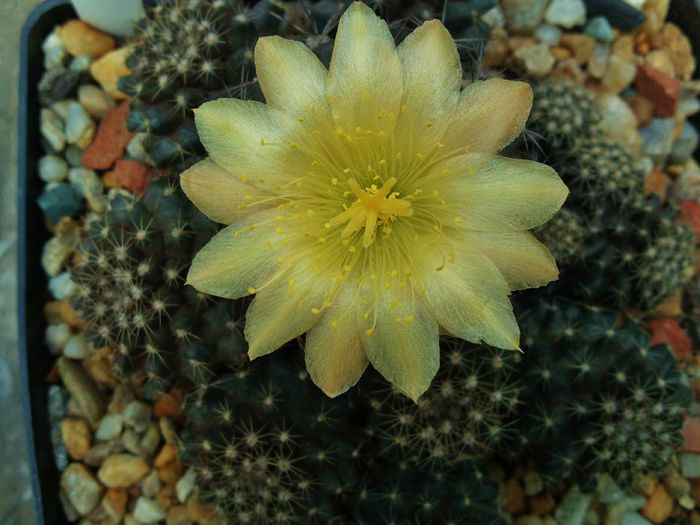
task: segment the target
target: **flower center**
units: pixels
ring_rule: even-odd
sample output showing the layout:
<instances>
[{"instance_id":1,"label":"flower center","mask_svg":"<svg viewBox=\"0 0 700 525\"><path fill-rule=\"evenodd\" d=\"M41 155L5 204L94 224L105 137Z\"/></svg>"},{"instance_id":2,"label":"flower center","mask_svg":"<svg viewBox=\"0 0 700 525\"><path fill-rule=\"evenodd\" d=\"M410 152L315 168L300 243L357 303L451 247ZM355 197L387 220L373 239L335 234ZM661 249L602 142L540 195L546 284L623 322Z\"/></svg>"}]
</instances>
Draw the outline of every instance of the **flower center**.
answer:
<instances>
[{"instance_id":1,"label":"flower center","mask_svg":"<svg viewBox=\"0 0 700 525\"><path fill-rule=\"evenodd\" d=\"M391 177L379 189L374 185L368 188L362 189L355 179L349 179L348 185L357 198L348 209L331 219L326 227L330 227L348 223L340 235L346 239L364 227L362 246L367 248L374 242L377 227L381 226L386 235L391 231L390 224L396 217L413 215L410 201L403 199L399 199L397 192L391 193L391 189L397 183L396 178Z\"/></svg>"}]
</instances>

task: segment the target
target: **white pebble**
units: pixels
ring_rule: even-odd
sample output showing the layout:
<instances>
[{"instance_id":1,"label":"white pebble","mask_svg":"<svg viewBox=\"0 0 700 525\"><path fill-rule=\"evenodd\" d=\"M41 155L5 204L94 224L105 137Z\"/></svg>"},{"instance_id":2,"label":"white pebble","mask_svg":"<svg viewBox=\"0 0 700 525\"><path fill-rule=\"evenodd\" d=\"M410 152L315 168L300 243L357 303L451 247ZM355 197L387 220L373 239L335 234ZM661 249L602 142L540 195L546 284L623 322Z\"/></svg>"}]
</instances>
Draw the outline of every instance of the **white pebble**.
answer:
<instances>
[{"instance_id":1,"label":"white pebble","mask_svg":"<svg viewBox=\"0 0 700 525\"><path fill-rule=\"evenodd\" d=\"M66 140L70 144L74 144L83 149L87 147L91 142L96 129L96 125L86 110L77 102L71 102L68 106L65 127Z\"/></svg>"},{"instance_id":2,"label":"white pebble","mask_svg":"<svg viewBox=\"0 0 700 525\"><path fill-rule=\"evenodd\" d=\"M68 163L63 158L53 155L46 155L40 159L38 165L39 175L41 179L48 183L56 183L65 180L68 174Z\"/></svg>"},{"instance_id":3,"label":"white pebble","mask_svg":"<svg viewBox=\"0 0 700 525\"><path fill-rule=\"evenodd\" d=\"M111 440L117 437L121 434L123 427L123 418L121 414L106 414L102 419L95 434L95 436L98 440L105 441Z\"/></svg>"},{"instance_id":4,"label":"white pebble","mask_svg":"<svg viewBox=\"0 0 700 525\"><path fill-rule=\"evenodd\" d=\"M140 522L145 524L154 523L165 519L166 515L164 510L155 500L141 496L138 500L133 512L133 517Z\"/></svg>"},{"instance_id":5,"label":"white pebble","mask_svg":"<svg viewBox=\"0 0 700 525\"><path fill-rule=\"evenodd\" d=\"M75 289L75 284L71 279L70 272L64 272L49 279L49 289L55 299L60 300L64 299L70 296Z\"/></svg>"},{"instance_id":6,"label":"white pebble","mask_svg":"<svg viewBox=\"0 0 700 525\"><path fill-rule=\"evenodd\" d=\"M54 324L47 326L45 334L45 341L52 354L60 354L70 339L71 335L70 328L66 323L62 323L58 324Z\"/></svg>"}]
</instances>

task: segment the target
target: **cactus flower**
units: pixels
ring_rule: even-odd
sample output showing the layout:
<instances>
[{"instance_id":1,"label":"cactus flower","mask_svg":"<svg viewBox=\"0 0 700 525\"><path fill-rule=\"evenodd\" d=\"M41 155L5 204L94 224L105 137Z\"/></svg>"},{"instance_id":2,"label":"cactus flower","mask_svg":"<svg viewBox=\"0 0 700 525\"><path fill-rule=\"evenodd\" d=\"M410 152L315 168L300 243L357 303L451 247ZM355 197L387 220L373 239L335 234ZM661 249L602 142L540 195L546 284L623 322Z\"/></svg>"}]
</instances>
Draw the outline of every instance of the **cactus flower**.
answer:
<instances>
[{"instance_id":1,"label":"cactus flower","mask_svg":"<svg viewBox=\"0 0 700 525\"><path fill-rule=\"evenodd\" d=\"M180 178L185 193L209 218L227 225L194 257L187 282L205 293L232 299L254 294L246 316L245 332L251 360L270 353L306 332L305 361L312 380L330 397L343 393L357 382L369 363L414 401L428 388L440 365L439 332L507 349L519 349L519 329L508 297L512 290L541 286L557 278L557 268L548 250L527 231L546 222L561 206L569 192L553 169L537 162L510 159L495 154L521 133L532 104L532 91L527 83L493 79L462 86L462 69L455 42L437 19L423 23L397 47L386 23L362 2L354 2L340 19L329 69L302 43L273 36L259 39L255 49L255 66L266 103L225 98L205 103L195 113L197 130L210 157L187 170Z\"/></svg>"}]
</instances>

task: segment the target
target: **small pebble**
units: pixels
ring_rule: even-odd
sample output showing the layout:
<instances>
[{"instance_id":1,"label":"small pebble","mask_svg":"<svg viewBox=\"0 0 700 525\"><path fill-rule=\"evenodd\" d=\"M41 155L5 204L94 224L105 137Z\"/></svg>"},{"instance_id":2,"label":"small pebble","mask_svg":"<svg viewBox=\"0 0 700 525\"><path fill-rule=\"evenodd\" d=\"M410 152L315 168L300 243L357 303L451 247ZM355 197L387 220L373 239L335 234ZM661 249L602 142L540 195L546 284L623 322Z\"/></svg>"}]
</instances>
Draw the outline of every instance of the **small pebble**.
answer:
<instances>
[{"instance_id":1,"label":"small pebble","mask_svg":"<svg viewBox=\"0 0 700 525\"><path fill-rule=\"evenodd\" d=\"M528 75L539 78L546 76L552 69L555 63L555 59L550 52L549 47L545 44L539 44L537 45L523 46L517 49L513 55L514 58L525 70Z\"/></svg>"},{"instance_id":2,"label":"small pebble","mask_svg":"<svg viewBox=\"0 0 700 525\"><path fill-rule=\"evenodd\" d=\"M680 463L681 467L681 471L684 477L689 478L695 478L700 477L700 454L694 453L684 452L679 454Z\"/></svg>"},{"instance_id":3,"label":"small pebble","mask_svg":"<svg viewBox=\"0 0 700 525\"><path fill-rule=\"evenodd\" d=\"M69 21L59 28L58 35L66 49L73 56L89 55L95 57L99 57L115 48L116 42L114 38L99 31L82 20L74 19Z\"/></svg>"},{"instance_id":4,"label":"small pebble","mask_svg":"<svg viewBox=\"0 0 700 525\"><path fill-rule=\"evenodd\" d=\"M61 421L61 432L63 441L71 458L75 460L82 460L90 449L92 440L92 432L89 426L85 420L77 418L66 418Z\"/></svg>"},{"instance_id":5,"label":"small pebble","mask_svg":"<svg viewBox=\"0 0 700 525\"><path fill-rule=\"evenodd\" d=\"M101 119L117 106L114 99L103 90L98 87L91 84L81 85L78 91L78 98L80 103L88 112L91 116L97 119Z\"/></svg>"},{"instance_id":6,"label":"small pebble","mask_svg":"<svg viewBox=\"0 0 700 525\"><path fill-rule=\"evenodd\" d=\"M669 160L672 163L679 164L683 164L691 158L698 145L699 139L699 135L697 129L687 120L684 125L680 136L673 145Z\"/></svg>"},{"instance_id":7,"label":"small pebble","mask_svg":"<svg viewBox=\"0 0 700 525\"><path fill-rule=\"evenodd\" d=\"M132 429L126 429L123 433L121 439L121 444L127 451L132 453L138 455L142 454L141 445L141 440L139 435Z\"/></svg>"},{"instance_id":8,"label":"small pebble","mask_svg":"<svg viewBox=\"0 0 700 525\"><path fill-rule=\"evenodd\" d=\"M118 89L118 79L128 75L132 72L126 65L126 60L129 54L129 47L123 47L110 52L91 64L90 68L90 72L93 77L107 93L117 100L123 100L129 97Z\"/></svg>"},{"instance_id":9,"label":"small pebble","mask_svg":"<svg viewBox=\"0 0 700 525\"><path fill-rule=\"evenodd\" d=\"M128 487L137 483L146 476L150 469L148 465L144 459L135 455L125 454L115 454L106 458L102 464L98 472L98 477L100 481L108 487Z\"/></svg>"},{"instance_id":10,"label":"small pebble","mask_svg":"<svg viewBox=\"0 0 700 525\"><path fill-rule=\"evenodd\" d=\"M562 31L558 27L551 25L547 24L543 24L537 28L535 33L535 37L542 43L546 44L550 46L554 46L558 45L561 37Z\"/></svg>"},{"instance_id":11,"label":"small pebble","mask_svg":"<svg viewBox=\"0 0 700 525\"><path fill-rule=\"evenodd\" d=\"M648 125L640 129L640 133L644 142L643 147L644 152L655 160L658 164L664 161L671 152L673 147L673 133L675 125L675 119L669 118L662 119L654 117Z\"/></svg>"},{"instance_id":12,"label":"small pebble","mask_svg":"<svg viewBox=\"0 0 700 525\"><path fill-rule=\"evenodd\" d=\"M126 425L131 427L139 433L145 431L151 422L152 411L151 406L139 401L132 401L127 406L124 412L124 420Z\"/></svg>"},{"instance_id":13,"label":"small pebble","mask_svg":"<svg viewBox=\"0 0 700 525\"><path fill-rule=\"evenodd\" d=\"M618 94L631 85L635 78L637 69L635 64L627 61L614 54L611 55L602 78L602 84L611 94Z\"/></svg>"},{"instance_id":14,"label":"small pebble","mask_svg":"<svg viewBox=\"0 0 700 525\"><path fill-rule=\"evenodd\" d=\"M564 496L555 511L554 516L557 521L560 525L583 525L588 508L592 500L592 495L581 492L578 486L574 485Z\"/></svg>"},{"instance_id":15,"label":"small pebble","mask_svg":"<svg viewBox=\"0 0 700 525\"><path fill-rule=\"evenodd\" d=\"M79 228L75 221L69 218L65 217L60 220L56 226L56 235L49 240L44 246L41 259L42 265L46 273L50 276L55 276L61 273L67 259L74 251L77 245L79 238Z\"/></svg>"},{"instance_id":16,"label":"small pebble","mask_svg":"<svg viewBox=\"0 0 700 525\"><path fill-rule=\"evenodd\" d=\"M122 432L124 420L121 414L106 414L102 419L95 434L96 439L103 441L109 441L119 436Z\"/></svg>"},{"instance_id":17,"label":"small pebble","mask_svg":"<svg viewBox=\"0 0 700 525\"><path fill-rule=\"evenodd\" d=\"M90 209L98 213L102 213L106 211L108 206L107 198L104 194L104 187L102 181L93 170L82 168L72 168L69 172L69 179L71 183L83 196L87 201Z\"/></svg>"},{"instance_id":18,"label":"small pebble","mask_svg":"<svg viewBox=\"0 0 700 525\"><path fill-rule=\"evenodd\" d=\"M588 61L587 70L590 75L595 78L601 79L606 70L610 55L610 51L608 46L601 43L597 43Z\"/></svg>"},{"instance_id":19,"label":"small pebble","mask_svg":"<svg viewBox=\"0 0 700 525\"><path fill-rule=\"evenodd\" d=\"M74 57L71 61L68 68L71 71L75 72L80 73L84 72L88 70L90 65L93 61L93 58L87 55L81 55L83 56Z\"/></svg>"},{"instance_id":20,"label":"small pebble","mask_svg":"<svg viewBox=\"0 0 700 525\"><path fill-rule=\"evenodd\" d=\"M88 356L90 351L90 346L82 334L70 338L63 349L63 355L72 359L82 359Z\"/></svg>"},{"instance_id":21,"label":"small pebble","mask_svg":"<svg viewBox=\"0 0 700 525\"><path fill-rule=\"evenodd\" d=\"M44 68L47 70L57 67L62 67L66 57L67 53L59 36L57 30L55 30L46 37L42 43L42 50L44 54Z\"/></svg>"},{"instance_id":22,"label":"small pebble","mask_svg":"<svg viewBox=\"0 0 700 525\"><path fill-rule=\"evenodd\" d=\"M104 402L99 391L92 380L79 363L71 360L65 357L60 357L57 362L58 371L65 387L77 403L80 408L82 413L93 428L97 427L104 413Z\"/></svg>"},{"instance_id":23,"label":"small pebble","mask_svg":"<svg viewBox=\"0 0 700 525\"><path fill-rule=\"evenodd\" d=\"M39 207L43 210L51 224L56 224L65 217L74 217L80 214L83 209L83 199L79 192L70 184L62 182L55 185L53 187L47 186L37 200Z\"/></svg>"},{"instance_id":24,"label":"small pebble","mask_svg":"<svg viewBox=\"0 0 700 525\"><path fill-rule=\"evenodd\" d=\"M161 437L159 426L155 421L152 420L140 441L139 446L141 453L150 458L156 451L160 443Z\"/></svg>"},{"instance_id":25,"label":"small pebble","mask_svg":"<svg viewBox=\"0 0 700 525\"><path fill-rule=\"evenodd\" d=\"M66 179L68 172L68 163L63 158L53 155L46 155L39 160L38 169L40 178L46 182L53 183L60 182Z\"/></svg>"},{"instance_id":26,"label":"small pebble","mask_svg":"<svg viewBox=\"0 0 700 525\"><path fill-rule=\"evenodd\" d=\"M44 105L50 105L66 98L74 91L78 84L80 79L80 73L69 71L62 67L56 67L44 72L38 86L40 102Z\"/></svg>"},{"instance_id":27,"label":"small pebble","mask_svg":"<svg viewBox=\"0 0 700 525\"><path fill-rule=\"evenodd\" d=\"M602 42L611 42L615 36L613 29L609 22L605 17L600 16L590 19L587 24L584 31L587 34Z\"/></svg>"},{"instance_id":28,"label":"small pebble","mask_svg":"<svg viewBox=\"0 0 700 525\"><path fill-rule=\"evenodd\" d=\"M653 525L651 522L644 518L638 513L627 513L622 516L622 521L621 519L620 525Z\"/></svg>"},{"instance_id":29,"label":"small pebble","mask_svg":"<svg viewBox=\"0 0 700 525\"><path fill-rule=\"evenodd\" d=\"M83 150L74 145L69 145L64 152L64 157L68 164L71 168L82 167Z\"/></svg>"},{"instance_id":30,"label":"small pebble","mask_svg":"<svg viewBox=\"0 0 700 525\"><path fill-rule=\"evenodd\" d=\"M52 354L60 354L70 339L71 335L70 327L64 323L59 324L54 324L46 326L45 337L45 342Z\"/></svg>"},{"instance_id":31,"label":"small pebble","mask_svg":"<svg viewBox=\"0 0 700 525\"><path fill-rule=\"evenodd\" d=\"M80 515L84 516L91 512L99 502L104 489L98 482L90 470L80 463L72 463L62 472L60 484L63 491L70 502Z\"/></svg>"},{"instance_id":32,"label":"small pebble","mask_svg":"<svg viewBox=\"0 0 700 525\"><path fill-rule=\"evenodd\" d=\"M160 479L158 475L158 470L154 469L144 478L141 483L142 490L144 495L150 498L155 497L158 492L161 488L162 484Z\"/></svg>"},{"instance_id":33,"label":"small pebble","mask_svg":"<svg viewBox=\"0 0 700 525\"><path fill-rule=\"evenodd\" d=\"M146 524L154 523L165 519L166 515L165 511L155 500L141 496L137 501L133 513L133 517L141 523Z\"/></svg>"},{"instance_id":34,"label":"small pebble","mask_svg":"<svg viewBox=\"0 0 700 525\"><path fill-rule=\"evenodd\" d=\"M542 21L544 11L549 0L501 0L500 4L505 20L506 27L510 32L518 34L529 34L536 30Z\"/></svg>"},{"instance_id":35,"label":"small pebble","mask_svg":"<svg viewBox=\"0 0 700 525\"><path fill-rule=\"evenodd\" d=\"M189 496L192 492L195 486L197 478L197 473L193 468L189 468L185 474L180 478L176 484L176 493L179 503L185 503Z\"/></svg>"},{"instance_id":36,"label":"small pebble","mask_svg":"<svg viewBox=\"0 0 700 525\"><path fill-rule=\"evenodd\" d=\"M150 136L146 133L137 133L136 132L127 146L126 151L128 155L131 159L145 163L148 163L148 155L144 145Z\"/></svg>"},{"instance_id":37,"label":"small pebble","mask_svg":"<svg viewBox=\"0 0 700 525\"><path fill-rule=\"evenodd\" d=\"M570 29L577 26L583 25L586 21L586 7L582 0L551 0L545 12L544 16L547 23Z\"/></svg>"},{"instance_id":38,"label":"small pebble","mask_svg":"<svg viewBox=\"0 0 700 525\"><path fill-rule=\"evenodd\" d=\"M96 131L96 125L86 110L77 102L71 102L68 107L65 123L65 131L66 139L69 144L74 144L80 148L85 149L91 143Z\"/></svg>"},{"instance_id":39,"label":"small pebble","mask_svg":"<svg viewBox=\"0 0 700 525\"><path fill-rule=\"evenodd\" d=\"M75 285L71 278L70 272L64 272L51 278L48 285L50 291L55 299L60 300L64 299L70 296L75 289Z\"/></svg>"},{"instance_id":40,"label":"small pebble","mask_svg":"<svg viewBox=\"0 0 700 525\"><path fill-rule=\"evenodd\" d=\"M40 115L40 130L42 135L47 141L52 149L57 152L62 151L65 147L66 141L66 137L64 133L63 122L58 114L54 111L48 108L42 108Z\"/></svg>"}]
</instances>

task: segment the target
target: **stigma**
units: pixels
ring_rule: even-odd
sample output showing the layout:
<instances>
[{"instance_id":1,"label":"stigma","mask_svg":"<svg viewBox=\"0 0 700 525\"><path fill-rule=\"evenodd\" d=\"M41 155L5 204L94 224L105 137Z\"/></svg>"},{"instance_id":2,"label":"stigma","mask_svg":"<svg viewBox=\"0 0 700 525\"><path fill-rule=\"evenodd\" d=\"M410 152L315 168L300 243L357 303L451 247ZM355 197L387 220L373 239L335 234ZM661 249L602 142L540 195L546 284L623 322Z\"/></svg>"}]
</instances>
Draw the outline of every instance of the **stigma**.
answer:
<instances>
[{"instance_id":1,"label":"stigma","mask_svg":"<svg viewBox=\"0 0 700 525\"><path fill-rule=\"evenodd\" d=\"M348 185L357 199L351 204L349 208L331 219L327 225L329 227L346 224L346 226L341 233L341 237L345 239L364 228L362 244L364 248L368 248L375 240L377 227L383 227L386 232L390 231L388 225L398 217L412 216L413 212L410 201L398 198L398 193L391 193L392 189L397 182L396 178L390 177L379 189L374 185L368 188L362 188L355 179L348 179Z\"/></svg>"}]
</instances>

